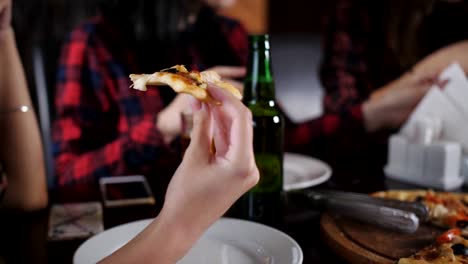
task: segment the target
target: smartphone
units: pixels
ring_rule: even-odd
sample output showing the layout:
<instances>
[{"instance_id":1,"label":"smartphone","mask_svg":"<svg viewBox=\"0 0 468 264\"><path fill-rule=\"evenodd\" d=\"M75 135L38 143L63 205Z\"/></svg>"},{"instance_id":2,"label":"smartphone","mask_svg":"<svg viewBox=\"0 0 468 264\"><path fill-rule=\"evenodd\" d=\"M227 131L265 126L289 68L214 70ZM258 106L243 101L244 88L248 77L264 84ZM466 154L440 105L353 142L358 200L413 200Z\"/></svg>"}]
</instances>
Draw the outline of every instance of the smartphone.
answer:
<instances>
[{"instance_id":1,"label":"smartphone","mask_svg":"<svg viewBox=\"0 0 468 264\"><path fill-rule=\"evenodd\" d=\"M130 176L117 176L101 178L99 181L100 189L102 196L104 205L107 207L112 207L132 205L155 204L155 200L153 194L145 177L140 175L132 175Z\"/></svg>"}]
</instances>

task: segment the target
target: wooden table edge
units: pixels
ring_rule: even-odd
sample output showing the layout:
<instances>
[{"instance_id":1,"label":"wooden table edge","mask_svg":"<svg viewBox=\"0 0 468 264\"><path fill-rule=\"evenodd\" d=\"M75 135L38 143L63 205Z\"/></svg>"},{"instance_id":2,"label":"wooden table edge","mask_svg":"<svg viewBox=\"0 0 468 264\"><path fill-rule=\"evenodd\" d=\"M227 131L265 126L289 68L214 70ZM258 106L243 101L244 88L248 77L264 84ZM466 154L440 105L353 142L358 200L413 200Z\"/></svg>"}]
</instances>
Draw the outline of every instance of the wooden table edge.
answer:
<instances>
[{"instance_id":1,"label":"wooden table edge","mask_svg":"<svg viewBox=\"0 0 468 264\"><path fill-rule=\"evenodd\" d=\"M329 247L336 253L346 260L354 264L369 264L374 263L389 264L393 264L397 263L393 260L376 254L364 248L358 244L349 239L342 231L339 227L334 219L328 214L324 214L321 219L320 223L322 236L324 236L324 239Z\"/></svg>"}]
</instances>

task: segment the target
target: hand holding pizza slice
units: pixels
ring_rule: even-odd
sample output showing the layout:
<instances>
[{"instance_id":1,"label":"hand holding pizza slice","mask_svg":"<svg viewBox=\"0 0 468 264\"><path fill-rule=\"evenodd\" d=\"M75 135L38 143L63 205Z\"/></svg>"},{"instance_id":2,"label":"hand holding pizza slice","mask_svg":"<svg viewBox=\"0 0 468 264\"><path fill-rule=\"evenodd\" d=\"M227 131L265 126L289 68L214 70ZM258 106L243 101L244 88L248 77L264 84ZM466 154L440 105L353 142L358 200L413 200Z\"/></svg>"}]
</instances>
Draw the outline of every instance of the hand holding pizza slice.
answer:
<instances>
[{"instance_id":1,"label":"hand holding pizza slice","mask_svg":"<svg viewBox=\"0 0 468 264\"><path fill-rule=\"evenodd\" d=\"M216 102L210 95L207 89L208 83L212 83L232 93L238 100L243 99L240 91L231 84L227 82L222 81L220 75L213 71L204 71L200 72L196 71L189 71L182 65L177 65L152 74L131 74L130 77L133 83L132 88L143 91L147 91L147 85L167 85L173 89L176 93L186 93L192 95L197 99L204 102Z\"/></svg>"}]
</instances>

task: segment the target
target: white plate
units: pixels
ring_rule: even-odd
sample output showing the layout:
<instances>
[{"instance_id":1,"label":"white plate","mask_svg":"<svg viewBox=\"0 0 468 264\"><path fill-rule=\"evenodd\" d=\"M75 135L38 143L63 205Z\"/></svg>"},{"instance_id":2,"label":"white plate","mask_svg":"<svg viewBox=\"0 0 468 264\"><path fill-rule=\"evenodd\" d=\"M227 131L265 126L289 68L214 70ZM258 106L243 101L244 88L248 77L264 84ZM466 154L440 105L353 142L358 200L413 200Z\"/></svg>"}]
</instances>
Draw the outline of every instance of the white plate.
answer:
<instances>
[{"instance_id":1,"label":"white plate","mask_svg":"<svg viewBox=\"0 0 468 264\"><path fill-rule=\"evenodd\" d=\"M277 230L267 226L247 221L227 218L221 218L207 230L202 237L188 253L178 264L195 264L206 263L229 264L301 264L303 260L303 254L301 249L295 241L287 235ZM83 243L76 251L73 260L73 264L86 264L95 263L116 250L125 244L149 224L152 219L148 219L129 223L110 229L92 237Z\"/></svg>"},{"instance_id":2,"label":"white plate","mask_svg":"<svg viewBox=\"0 0 468 264\"><path fill-rule=\"evenodd\" d=\"M310 187L318 185L326 181L331 177L332 171L329 165L320 160L311 157L293 153L285 153L284 158L284 184L283 189L286 191L301 189Z\"/></svg>"}]
</instances>

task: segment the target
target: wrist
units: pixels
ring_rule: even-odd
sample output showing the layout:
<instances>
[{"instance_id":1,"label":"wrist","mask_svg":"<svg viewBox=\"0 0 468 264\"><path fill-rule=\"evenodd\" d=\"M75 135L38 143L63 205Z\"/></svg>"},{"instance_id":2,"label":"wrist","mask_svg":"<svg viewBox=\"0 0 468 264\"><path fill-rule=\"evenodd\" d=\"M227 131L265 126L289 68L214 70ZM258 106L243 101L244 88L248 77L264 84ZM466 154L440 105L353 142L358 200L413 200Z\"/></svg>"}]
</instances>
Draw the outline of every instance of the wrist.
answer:
<instances>
[{"instance_id":1,"label":"wrist","mask_svg":"<svg viewBox=\"0 0 468 264\"><path fill-rule=\"evenodd\" d=\"M199 229L196 225L187 221L182 217L173 217L165 212L164 213L164 208L158 217L157 221L153 230L155 236L164 237L166 252L171 252L170 257L174 263L176 262L186 254L203 233L203 230Z\"/></svg>"},{"instance_id":2,"label":"wrist","mask_svg":"<svg viewBox=\"0 0 468 264\"><path fill-rule=\"evenodd\" d=\"M159 220L159 225L168 229L176 229L177 235L181 235L184 240L191 238L197 238L205 231L206 227L197 217L187 217L187 211L183 210L178 210L181 208L173 208L170 206L163 206L162 210L158 216Z\"/></svg>"},{"instance_id":3,"label":"wrist","mask_svg":"<svg viewBox=\"0 0 468 264\"><path fill-rule=\"evenodd\" d=\"M0 45L4 43L9 41L14 40L14 31L12 27L10 26L8 27L7 27L0 29Z\"/></svg>"},{"instance_id":4,"label":"wrist","mask_svg":"<svg viewBox=\"0 0 468 264\"><path fill-rule=\"evenodd\" d=\"M169 218L161 213L145 228L145 229L129 242L120 249L101 261L100 263L147 263L170 264L176 263L187 253L191 246L199 237L193 238L189 236L190 233L185 234L186 229L175 219Z\"/></svg>"}]
</instances>

